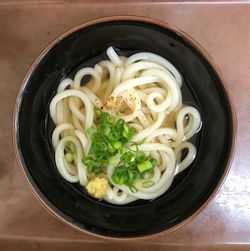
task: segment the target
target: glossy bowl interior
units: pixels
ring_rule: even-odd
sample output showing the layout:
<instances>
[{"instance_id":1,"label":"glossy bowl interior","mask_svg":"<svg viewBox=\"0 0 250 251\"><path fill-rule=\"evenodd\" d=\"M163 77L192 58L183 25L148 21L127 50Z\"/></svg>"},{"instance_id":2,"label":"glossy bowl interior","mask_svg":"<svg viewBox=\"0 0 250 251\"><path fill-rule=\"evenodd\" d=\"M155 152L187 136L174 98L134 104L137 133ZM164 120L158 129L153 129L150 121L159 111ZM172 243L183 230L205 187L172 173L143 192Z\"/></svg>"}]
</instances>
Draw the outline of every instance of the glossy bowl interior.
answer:
<instances>
[{"instance_id":1,"label":"glossy bowl interior","mask_svg":"<svg viewBox=\"0 0 250 251\"><path fill-rule=\"evenodd\" d=\"M130 17L114 17L89 22L79 26L67 32L47 47L38 58L31 67L25 78L17 99L14 127L14 142L18 159L27 180L32 189L43 204L54 215L78 229L99 236L117 238L133 238L155 236L165 231L170 231L186 222L193 215L209 200L219 186L227 171L232 152L234 141L235 119L226 89L219 71L199 45L182 32L166 24L142 18ZM176 177L170 189L160 197L152 201L145 201L141 200L124 206L115 206L104 202L100 202L89 197L79 185L73 185L65 181L59 174L56 168L54 158L54 152L51 146L51 134L54 126L49 117L49 104L60 81L67 76L72 76L81 66L92 66L101 59L105 58L105 51L109 45L119 48L121 54L128 56L135 52L144 51L154 52L166 58L173 63L181 73L184 81L182 89L184 104L189 104L194 106L200 111L203 125L201 130L193 140L197 147L198 151L196 159L188 169Z\"/></svg>"}]
</instances>

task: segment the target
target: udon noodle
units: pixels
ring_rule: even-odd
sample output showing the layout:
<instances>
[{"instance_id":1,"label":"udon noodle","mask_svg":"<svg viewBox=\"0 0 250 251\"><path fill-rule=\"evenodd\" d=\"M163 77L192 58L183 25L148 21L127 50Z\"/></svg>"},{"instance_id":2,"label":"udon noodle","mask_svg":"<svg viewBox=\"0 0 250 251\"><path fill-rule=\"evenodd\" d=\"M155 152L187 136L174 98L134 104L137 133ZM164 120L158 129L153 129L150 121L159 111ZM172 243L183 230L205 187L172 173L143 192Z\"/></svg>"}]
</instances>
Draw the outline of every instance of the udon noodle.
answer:
<instances>
[{"instance_id":1,"label":"udon noodle","mask_svg":"<svg viewBox=\"0 0 250 251\"><path fill-rule=\"evenodd\" d=\"M86 67L79 70L73 79L67 78L61 81L50 104L50 115L56 126L52 135L52 141L55 152L55 161L59 172L64 179L72 183L79 182L92 196L114 204L126 204L139 199L149 200L154 199L166 192L171 185L175 176L189 166L193 161L196 155L196 147L188 141L201 128L201 120L199 112L196 108L182 104L182 96L181 92L182 78L177 69L166 59L158 55L148 52L142 52L134 54L129 57L119 56L113 48L109 47L106 52L107 59L99 62L93 67ZM98 171L88 171L86 163L93 157L93 129L96 133L100 120L96 119L96 110L100 116L107 116L115 126L118 122L123 124L123 132L133 132L132 137L125 137L125 141L115 141L110 142L115 154ZM144 163L134 164L133 170L129 174L129 166L121 166L122 156L131 156L128 163L133 162L138 153L143 153ZM118 169L123 171L127 176L119 175ZM87 83L82 84L84 79ZM103 150L98 148L99 153ZM116 171L118 176L114 177ZM126 179L130 180L126 184Z\"/></svg>"}]
</instances>

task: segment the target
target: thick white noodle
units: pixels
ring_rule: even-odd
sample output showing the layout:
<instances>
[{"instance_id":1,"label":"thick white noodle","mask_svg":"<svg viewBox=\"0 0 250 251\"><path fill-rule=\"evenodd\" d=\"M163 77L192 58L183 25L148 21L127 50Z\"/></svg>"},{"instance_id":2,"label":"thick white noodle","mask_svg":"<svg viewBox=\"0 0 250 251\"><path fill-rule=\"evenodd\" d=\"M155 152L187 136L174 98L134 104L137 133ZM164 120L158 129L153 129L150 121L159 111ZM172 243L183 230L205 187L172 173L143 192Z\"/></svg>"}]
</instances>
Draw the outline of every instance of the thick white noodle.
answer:
<instances>
[{"instance_id":1,"label":"thick white noodle","mask_svg":"<svg viewBox=\"0 0 250 251\"><path fill-rule=\"evenodd\" d=\"M67 105L67 100L63 100L58 102L57 109L56 124L59 124L67 121L67 112L68 108ZM69 78L65 78L67 79L62 80L58 86L57 91L57 93L61 93L62 92L74 82Z\"/></svg>"},{"instance_id":2,"label":"thick white noodle","mask_svg":"<svg viewBox=\"0 0 250 251\"><path fill-rule=\"evenodd\" d=\"M86 135L85 135L83 131L79 130L75 130L74 133L78 138L80 141L85 154L86 155L88 144L88 139Z\"/></svg>"},{"instance_id":3,"label":"thick white noodle","mask_svg":"<svg viewBox=\"0 0 250 251\"><path fill-rule=\"evenodd\" d=\"M103 71L102 66L101 68L99 64L97 64L94 66L94 70L101 75L103 74Z\"/></svg>"},{"instance_id":4,"label":"thick white noodle","mask_svg":"<svg viewBox=\"0 0 250 251\"><path fill-rule=\"evenodd\" d=\"M177 174L181 172L185 169L192 163L196 156L196 149L194 145L192 143L188 142L184 142L176 148L175 149L174 151L177 158L177 162L176 173ZM184 149L187 149L188 151L188 152L185 158L181 161L180 162L181 156L181 154Z\"/></svg>"},{"instance_id":5,"label":"thick white noodle","mask_svg":"<svg viewBox=\"0 0 250 251\"><path fill-rule=\"evenodd\" d=\"M146 61L140 61L140 62L132 64L125 68L125 69L122 76L122 81L129 80L127 79L135 78L139 71L157 68L164 70L165 68L158 64Z\"/></svg>"},{"instance_id":6,"label":"thick white noodle","mask_svg":"<svg viewBox=\"0 0 250 251\"><path fill-rule=\"evenodd\" d=\"M177 107L179 100L180 93L180 89L176 81L167 71L163 71L159 69L155 69L151 70L147 70L142 73L141 76L157 76L159 80L158 81L163 88L167 91L167 95L165 100L163 104L161 105L157 105L150 107L149 108L155 112L160 112L165 110L170 111L168 112L173 111ZM171 99L171 103L169 104L167 99Z\"/></svg>"},{"instance_id":7,"label":"thick white noodle","mask_svg":"<svg viewBox=\"0 0 250 251\"><path fill-rule=\"evenodd\" d=\"M153 130L155 131L151 133L145 140L145 142L149 142L153 139L161 135L165 135L168 139L171 139L176 140L178 136L178 134L176 130L171 128L159 128L161 129Z\"/></svg>"},{"instance_id":8,"label":"thick white noodle","mask_svg":"<svg viewBox=\"0 0 250 251\"><path fill-rule=\"evenodd\" d=\"M115 73L116 69L115 65L111 62L107 60L103 61L102 60L99 64L101 68L102 66L103 71L103 75L104 75L105 70L107 70L109 75L109 81L107 82L108 84L106 86L104 96L104 100L107 100L111 93L115 85Z\"/></svg>"},{"instance_id":9,"label":"thick white noodle","mask_svg":"<svg viewBox=\"0 0 250 251\"><path fill-rule=\"evenodd\" d=\"M59 94L55 95L50 104L50 114L54 122L56 121L55 116L56 118L56 106L59 101L67 97L74 96L78 97L81 99L85 106L86 114L85 129L87 130L93 123L93 119L94 113L93 108L94 108L92 104L87 95L80 91L76 90L67 90Z\"/></svg>"},{"instance_id":10,"label":"thick white noodle","mask_svg":"<svg viewBox=\"0 0 250 251\"><path fill-rule=\"evenodd\" d=\"M72 117L73 123L76 129L84 131L84 127L83 129L82 125L77 117L73 114L72 113ZM84 115L84 120L81 122L85 123L85 119L86 119Z\"/></svg>"},{"instance_id":11,"label":"thick white noodle","mask_svg":"<svg viewBox=\"0 0 250 251\"><path fill-rule=\"evenodd\" d=\"M109 47L107 50L107 55L112 63L117 67L121 66L122 64L122 62L120 58L113 48L114 47Z\"/></svg>"},{"instance_id":12,"label":"thick white noodle","mask_svg":"<svg viewBox=\"0 0 250 251\"><path fill-rule=\"evenodd\" d=\"M80 143L75 137L71 136L66 136L60 140L55 150L55 157L56 165L60 173L67 181L72 182L77 182L79 181L81 185L85 186L87 182L87 179L86 170L81 160L83 155L83 152L82 147ZM76 159L77 175L73 175L68 172L65 165L64 157L64 153L65 143L68 141L73 142L76 148Z\"/></svg>"},{"instance_id":13,"label":"thick white noodle","mask_svg":"<svg viewBox=\"0 0 250 251\"><path fill-rule=\"evenodd\" d=\"M107 192L103 199L112 204L121 205L127 204L139 199L151 200L160 196L171 186L174 176L181 172L193 163L197 153L196 147L188 141L201 128L201 119L199 111L194 107L182 105L182 97L181 92L182 78L180 73L167 59L150 52L140 52L129 57L119 56L113 47L109 47L106 52L108 59L99 62L92 67L86 67L79 70L73 80L67 77L59 83L56 94L51 101L49 109L51 117L56 126L52 134L52 143L55 150L55 161L59 172L66 181L74 183L79 182L84 188L88 183L89 179L86 168L82 162L82 158L88 155L92 142L91 136L86 132L91 126L95 127L94 120L94 108L102 108L114 115L119 111L121 116L129 125L137 130L132 140L139 143L138 148L148 156L157 159L157 165L152 173L147 173L143 179L136 180L134 184L137 190L132 192L126 185L118 185L113 182L112 177L113 171L120 161L120 154L116 155L117 163L108 164L106 175L109 182ZM72 142L76 148L73 154L73 159L69 164L66 160L65 142ZM82 80L87 76L91 77L83 87ZM129 150L136 150L135 146L130 143ZM151 185L150 187L145 186L145 182ZM187 154L183 159L183 151Z\"/></svg>"},{"instance_id":14,"label":"thick white noodle","mask_svg":"<svg viewBox=\"0 0 250 251\"><path fill-rule=\"evenodd\" d=\"M186 141L192 137L199 129L201 125L201 120L200 115L197 109L193 107L189 106L185 106L178 112L176 120L176 126L178 134L178 138L172 143L170 144L174 147L176 147L180 145L182 141ZM189 120L192 122L192 126L190 126L188 122L188 126L189 130L185 130L184 122L186 116L192 117L193 118Z\"/></svg>"},{"instance_id":15,"label":"thick white noodle","mask_svg":"<svg viewBox=\"0 0 250 251\"><path fill-rule=\"evenodd\" d=\"M125 64L125 66L128 66L138 61L144 60L153 62L158 64L164 67L171 72L181 87L182 83L182 78L179 72L169 61L162 57L153 53L147 52L141 52L133 55L128 58Z\"/></svg>"},{"instance_id":16,"label":"thick white noodle","mask_svg":"<svg viewBox=\"0 0 250 251\"><path fill-rule=\"evenodd\" d=\"M58 86L57 91L57 93L59 93L65 90L65 89L73 84L73 80L69 79L71 78L67 78L63 80L62 80Z\"/></svg>"},{"instance_id":17,"label":"thick white noodle","mask_svg":"<svg viewBox=\"0 0 250 251\"><path fill-rule=\"evenodd\" d=\"M117 86L115 88L111 94L110 96L113 97L117 97L120 93L129 89L132 88L147 84L147 83L158 82L160 80L159 77L153 76L147 76L145 77L140 77L127 80L121 83Z\"/></svg>"},{"instance_id":18,"label":"thick white noodle","mask_svg":"<svg viewBox=\"0 0 250 251\"><path fill-rule=\"evenodd\" d=\"M56 148L60 140L60 133L61 133L65 130L73 130L74 128L75 127L71 124L67 123L62 123L58 125L54 130L52 134L52 143L54 148Z\"/></svg>"},{"instance_id":19,"label":"thick white noodle","mask_svg":"<svg viewBox=\"0 0 250 251\"><path fill-rule=\"evenodd\" d=\"M118 195L118 193L119 189L115 186L113 188L109 187L106 195L104 199L108 202L113 203L111 204L122 205L127 204L132 202L138 199L138 198L135 197L127 194L126 192L122 192L122 195Z\"/></svg>"},{"instance_id":20,"label":"thick white noodle","mask_svg":"<svg viewBox=\"0 0 250 251\"><path fill-rule=\"evenodd\" d=\"M152 133L157 129L159 128L163 121L165 116L164 113L159 113L158 119L157 119L155 123L149 126L142 131L138 132L133 138L133 141L138 142L142 140L148 136Z\"/></svg>"},{"instance_id":21,"label":"thick white noodle","mask_svg":"<svg viewBox=\"0 0 250 251\"><path fill-rule=\"evenodd\" d=\"M74 89L79 89L81 85L81 81L83 77L89 75L93 77L94 79L94 86L92 87L92 91L95 92L100 88L101 84L101 78L97 71L90 67L86 67L78 71L75 76L73 85Z\"/></svg>"},{"instance_id":22,"label":"thick white noodle","mask_svg":"<svg viewBox=\"0 0 250 251\"><path fill-rule=\"evenodd\" d=\"M95 107L100 108L102 107L102 102L89 88L84 86L84 87L81 88L81 89L89 98Z\"/></svg>"}]
</instances>

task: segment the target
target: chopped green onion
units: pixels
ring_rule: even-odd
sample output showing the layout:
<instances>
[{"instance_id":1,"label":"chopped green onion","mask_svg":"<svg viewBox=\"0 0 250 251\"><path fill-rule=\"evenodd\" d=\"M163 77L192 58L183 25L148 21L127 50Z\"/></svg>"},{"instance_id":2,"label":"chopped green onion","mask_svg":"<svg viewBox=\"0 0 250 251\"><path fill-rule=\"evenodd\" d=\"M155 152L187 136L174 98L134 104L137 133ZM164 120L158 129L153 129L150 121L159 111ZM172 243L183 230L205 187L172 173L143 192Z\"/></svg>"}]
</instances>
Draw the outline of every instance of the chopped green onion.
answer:
<instances>
[{"instance_id":1,"label":"chopped green onion","mask_svg":"<svg viewBox=\"0 0 250 251\"><path fill-rule=\"evenodd\" d=\"M111 130L111 128L109 127L105 127L103 130L103 132L105 136L109 135L109 134Z\"/></svg>"},{"instance_id":2,"label":"chopped green onion","mask_svg":"<svg viewBox=\"0 0 250 251\"><path fill-rule=\"evenodd\" d=\"M123 176L121 176L118 183L119 185L123 185L125 182L125 177Z\"/></svg>"},{"instance_id":3,"label":"chopped green onion","mask_svg":"<svg viewBox=\"0 0 250 251\"><path fill-rule=\"evenodd\" d=\"M86 162L93 160L93 158L89 156L85 156L82 160L83 163Z\"/></svg>"},{"instance_id":4,"label":"chopped green onion","mask_svg":"<svg viewBox=\"0 0 250 251\"><path fill-rule=\"evenodd\" d=\"M140 173L141 173L148 170L152 168L152 163L148 160L145 161L139 164L137 164L137 167Z\"/></svg>"},{"instance_id":5,"label":"chopped green onion","mask_svg":"<svg viewBox=\"0 0 250 251\"><path fill-rule=\"evenodd\" d=\"M123 146L121 142L119 141L115 141L111 143L112 145L115 149L119 149Z\"/></svg>"},{"instance_id":6,"label":"chopped green onion","mask_svg":"<svg viewBox=\"0 0 250 251\"><path fill-rule=\"evenodd\" d=\"M103 124L108 123L110 118L110 117L109 113L105 112L102 114L101 122L102 120Z\"/></svg>"},{"instance_id":7,"label":"chopped green onion","mask_svg":"<svg viewBox=\"0 0 250 251\"><path fill-rule=\"evenodd\" d=\"M90 148L89 155L85 156L82 161L86 168L88 174L98 174L106 171L107 166L110 164L115 166L112 176L112 180L115 184L128 186L133 193L138 191L134 184L137 179L143 179L146 172L153 172L154 167L157 165L157 160L148 158L144 152L139 151L139 145L143 142L132 142L131 140L137 131L137 130L129 125L126 121L121 118L118 119L109 113L96 108L95 111L95 123L86 131L91 137L92 143ZM72 142L65 144L65 155L68 153L67 157L68 161L73 161L76 147ZM120 153L121 157L117 157Z\"/></svg>"},{"instance_id":8,"label":"chopped green onion","mask_svg":"<svg viewBox=\"0 0 250 251\"><path fill-rule=\"evenodd\" d=\"M138 163L142 162L146 160L146 156L144 152L140 151L137 151L136 154L136 159L137 163Z\"/></svg>"},{"instance_id":9,"label":"chopped green onion","mask_svg":"<svg viewBox=\"0 0 250 251\"><path fill-rule=\"evenodd\" d=\"M118 175L114 175L113 173L112 178L113 182L116 184L120 183L119 182L119 178Z\"/></svg>"},{"instance_id":10,"label":"chopped green onion","mask_svg":"<svg viewBox=\"0 0 250 251\"><path fill-rule=\"evenodd\" d=\"M110 146L109 144L108 149L110 153L115 153L116 151L116 150L111 144Z\"/></svg>"},{"instance_id":11,"label":"chopped green onion","mask_svg":"<svg viewBox=\"0 0 250 251\"><path fill-rule=\"evenodd\" d=\"M100 174L102 172L102 168L99 166L94 169L95 174Z\"/></svg>"},{"instance_id":12,"label":"chopped green onion","mask_svg":"<svg viewBox=\"0 0 250 251\"><path fill-rule=\"evenodd\" d=\"M112 130L107 136L109 141L116 141L120 139L120 135L119 131L115 130Z\"/></svg>"},{"instance_id":13,"label":"chopped green onion","mask_svg":"<svg viewBox=\"0 0 250 251\"><path fill-rule=\"evenodd\" d=\"M129 128L127 124L124 123L123 126L124 131L127 133L129 132Z\"/></svg>"},{"instance_id":14,"label":"chopped green onion","mask_svg":"<svg viewBox=\"0 0 250 251\"><path fill-rule=\"evenodd\" d=\"M137 129L133 127L131 127L130 130L131 134L133 134L133 136L137 133Z\"/></svg>"},{"instance_id":15,"label":"chopped green onion","mask_svg":"<svg viewBox=\"0 0 250 251\"><path fill-rule=\"evenodd\" d=\"M109 162L109 160L110 156L109 156L105 154L101 155L98 159L98 161L104 163L102 164L107 163Z\"/></svg>"},{"instance_id":16,"label":"chopped green onion","mask_svg":"<svg viewBox=\"0 0 250 251\"><path fill-rule=\"evenodd\" d=\"M115 113L117 117L121 116L121 113L119 111L115 111L117 112Z\"/></svg>"},{"instance_id":17,"label":"chopped green onion","mask_svg":"<svg viewBox=\"0 0 250 251\"><path fill-rule=\"evenodd\" d=\"M93 167L91 166L87 166L87 171L88 173L92 173L93 171Z\"/></svg>"},{"instance_id":18,"label":"chopped green onion","mask_svg":"<svg viewBox=\"0 0 250 251\"><path fill-rule=\"evenodd\" d=\"M125 148L123 147L121 148L119 148L119 152L120 154L124 154L125 152Z\"/></svg>"},{"instance_id":19,"label":"chopped green onion","mask_svg":"<svg viewBox=\"0 0 250 251\"><path fill-rule=\"evenodd\" d=\"M68 153L75 153L76 152L76 148L74 143L71 141L66 141L65 144L65 152Z\"/></svg>"},{"instance_id":20,"label":"chopped green onion","mask_svg":"<svg viewBox=\"0 0 250 251\"><path fill-rule=\"evenodd\" d=\"M132 173L132 171L128 169L128 184L132 185L134 181L133 171Z\"/></svg>"},{"instance_id":21,"label":"chopped green onion","mask_svg":"<svg viewBox=\"0 0 250 251\"><path fill-rule=\"evenodd\" d=\"M124 173L128 170L127 169L126 167L122 165L123 166L117 166L115 169L115 171L117 174Z\"/></svg>"},{"instance_id":22,"label":"chopped green onion","mask_svg":"<svg viewBox=\"0 0 250 251\"><path fill-rule=\"evenodd\" d=\"M74 157L72 153L68 152L65 154L65 159L68 163L72 163L74 159Z\"/></svg>"},{"instance_id":23,"label":"chopped green onion","mask_svg":"<svg viewBox=\"0 0 250 251\"><path fill-rule=\"evenodd\" d=\"M95 128L96 127L92 126L87 129L87 133L91 135L95 132Z\"/></svg>"},{"instance_id":24,"label":"chopped green onion","mask_svg":"<svg viewBox=\"0 0 250 251\"><path fill-rule=\"evenodd\" d=\"M131 186L129 186L129 188L131 191L131 192L135 193L139 190L133 185Z\"/></svg>"},{"instance_id":25,"label":"chopped green onion","mask_svg":"<svg viewBox=\"0 0 250 251\"><path fill-rule=\"evenodd\" d=\"M152 181L146 181L142 183L142 187L144 188L148 188L152 187L155 183Z\"/></svg>"},{"instance_id":26,"label":"chopped green onion","mask_svg":"<svg viewBox=\"0 0 250 251\"><path fill-rule=\"evenodd\" d=\"M121 129L123 126L125 122L123 119L119 119L116 123L115 127L119 130L121 130Z\"/></svg>"},{"instance_id":27,"label":"chopped green onion","mask_svg":"<svg viewBox=\"0 0 250 251\"><path fill-rule=\"evenodd\" d=\"M101 117L102 113L103 113L101 109L96 108L95 111L95 116L97 117Z\"/></svg>"},{"instance_id":28,"label":"chopped green onion","mask_svg":"<svg viewBox=\"0 0 250 251\"><path fill-rule=\"evenodd\" d=\"M157 165L158 161L156 159L152 159L151 161L152 165L152 169L153 168Z\"/></svg>"},{"instance_id":29,"label":"chopped green onion","mask_svg":"<svg viewBox=\"0 0 250 251\"><path fill-rule=\"evenodd\" d=\"M94 146L95 151L106 151L107 147L108 146L104 143L106 142L96 142Z\"/></svg>"},{"instance_id":30,"label":"chopped green onion","mask_svg":"<svg viewBox=\"0 0 250 251\"><path fill-rule=\"evenodd\" d=\"M134 181L135 180L139 177L140 177L139 173L137 172L139 171L133 170L132 169L133 177Z\"/></svg>"},{"instance_id":31,"label":"chopped green onion","mask_svg":"<svg viewBox=\"0 0 250 251\"><path fill-rule=\"evenodd\" d=\"M124 129L122 132L122 136L127 139L129 138L129 136L128 131L127 133Z\"/></svg>"},{"instance_id":32,"label":"chopped green onion","mask_svg":"<svg viewBox=\"0 0 250 251\"><path fill-rule=\"evenodd\" d=\"M131 164L135 161L135 157L133 153L131 152L128 152L124 153L121 157L121 161L122 159L125 163L129 164Z\"/></svg>"},{"instance_id":33,"label":"chopped green onion","mask_svg":"<svg viewBox=\"0 0 250 251\"><path fill-rule=\"evenodd\" d=\"M109 160L109 162L111 165L115 165L118 161L120 159L115 156L111 157Z\"/></svg>"}]
</instances>

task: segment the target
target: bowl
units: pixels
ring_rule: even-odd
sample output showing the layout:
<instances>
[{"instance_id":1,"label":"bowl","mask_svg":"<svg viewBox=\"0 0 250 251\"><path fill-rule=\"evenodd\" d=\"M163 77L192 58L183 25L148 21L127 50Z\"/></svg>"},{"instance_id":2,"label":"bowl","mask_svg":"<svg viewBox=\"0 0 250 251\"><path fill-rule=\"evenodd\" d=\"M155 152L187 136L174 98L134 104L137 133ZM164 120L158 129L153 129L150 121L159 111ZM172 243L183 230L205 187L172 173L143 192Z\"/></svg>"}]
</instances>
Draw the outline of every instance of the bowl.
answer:
<instances>
[{"instance_id":1,"label":"bowl","mask_svg":"<svg viewBox=\"0 0 250 251\"><path fill-rule=\"evenodd\" d=\"M63 34L45 48L30 67L24 79L17 97L14 115L14 146L17 159L26 180L31 189L43 206L54 216L76 229L94 236L109 239L143 239L155 237L172 231L190 220L209 202L221 185L228 171L234 148L236 127L236 117L233 104L228 91L226 82L217 66L205 50L186 33L166 23L147 18L128 16L116 16L94 20L78 25ZM96 200L87 195L80 186L71 184L64 180L58 172L55 165L54 152L51 143L51 134L54 127L49 115L49 103L54 95L59 82L67 76L74 75L77 69L87 65L92 66L105 56L105 51L110 45L118 48L126 55L141 51L149 51L160 55L172 62L181 73L183 78L183 84L182 91L184 103L195 106L200 112L203 125L201 129L194 140L197 147L197 157L190 167L176 177L170 189L164 194L155 200L149 201L140 200L133 203L121 206L114 205Z\"/></svg>"}]
</instances>

